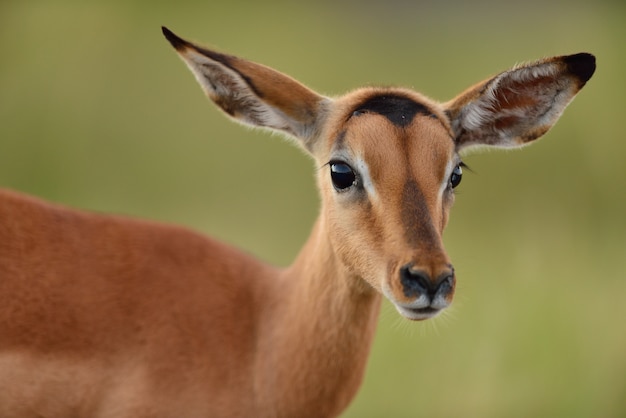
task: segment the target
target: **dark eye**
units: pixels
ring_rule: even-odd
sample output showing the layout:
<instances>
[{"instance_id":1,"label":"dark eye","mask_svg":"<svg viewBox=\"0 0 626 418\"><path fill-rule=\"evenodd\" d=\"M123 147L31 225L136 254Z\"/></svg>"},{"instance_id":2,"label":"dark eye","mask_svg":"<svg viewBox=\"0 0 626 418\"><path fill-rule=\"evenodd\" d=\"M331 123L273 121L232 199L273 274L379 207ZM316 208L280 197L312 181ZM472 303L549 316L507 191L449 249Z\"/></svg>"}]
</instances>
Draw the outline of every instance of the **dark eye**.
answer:
<instances>
[{"instance_id":1,"label":"dark eye","mask_svg":"<svg viewBox=\"0 0 626 418\"><path fill-rule=\"evenodd\" d=\"M456 188L460 183L462 179L462 171L461 164L458 164L454 169L450 177L449 182L449 186L452 188Z\"/></svg>"},{"instance_id":2,"label":"dark eye","mask_svg":"<svg viewBox=\"0 0 626 418\"><path fill-rule=\"evenodd\" d=\"M334 186L337 191L342 191L350 187L355 183L356 179L356 175L352 169L348 164L341 162L330 162L330 173L332 181Z\"/></svg>"}]
</instances>

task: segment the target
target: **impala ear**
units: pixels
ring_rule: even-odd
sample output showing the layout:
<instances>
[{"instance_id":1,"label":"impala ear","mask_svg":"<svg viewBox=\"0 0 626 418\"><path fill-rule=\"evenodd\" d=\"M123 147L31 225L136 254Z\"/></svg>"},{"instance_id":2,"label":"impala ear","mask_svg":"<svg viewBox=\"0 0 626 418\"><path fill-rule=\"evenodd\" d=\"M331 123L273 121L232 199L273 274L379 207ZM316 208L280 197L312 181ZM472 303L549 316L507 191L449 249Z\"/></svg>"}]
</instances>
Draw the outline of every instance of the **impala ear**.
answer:
<instances>
[{"instance_id":1,"label":"impala ear","mask_svg":"<svg viewBox=\"0 0 626 418\"><path fill-rule=\"evenodd\" d=\"M556 122L568 104L591 77L595 70L595 56L585 53L575 55L556 57L513 68L471 88L443 106L450 119L458 150L482 145L508 148L523 146L545 134Z\"/></svg>"},{"instance_id":2,"label":"impala ear","mask_svg":"<svg viewBox=\"0 0 626 418\"><path fill-rule=\"evenodd\" d=\"M202 88L211 100L226 113L237 121L249 125L277 130L297 138L307 148L311 148L310 142L321 126L330 100L312 91L293 79L273 69L237 57L226 55L197 46L180 38L163 26L163 33L195 76Z\"/></svg>"}]
</instances>

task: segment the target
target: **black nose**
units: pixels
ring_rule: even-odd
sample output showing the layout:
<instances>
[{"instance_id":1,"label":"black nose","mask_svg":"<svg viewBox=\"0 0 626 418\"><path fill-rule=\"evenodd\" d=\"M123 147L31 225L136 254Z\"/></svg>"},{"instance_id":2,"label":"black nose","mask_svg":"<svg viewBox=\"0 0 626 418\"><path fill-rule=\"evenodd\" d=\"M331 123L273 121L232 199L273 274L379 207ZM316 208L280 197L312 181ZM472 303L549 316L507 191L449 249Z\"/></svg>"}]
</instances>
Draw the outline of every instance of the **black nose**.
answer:
<instances>
[{"instance_id":1,"label":"black nose","mask_svg":"<svg viewBox=\"0 0 626 418\"><path fill-rule=\"evenodd\" d=\"M447 266L445 270L434 279L424 270L420 269L416 269L410 264L400 268L400 279L405 297L416 298L422 295L427 295L432 301L436 295L446 296L453 290L454 284L454 270L451 266Z\"/></svg>"}]
</instances>

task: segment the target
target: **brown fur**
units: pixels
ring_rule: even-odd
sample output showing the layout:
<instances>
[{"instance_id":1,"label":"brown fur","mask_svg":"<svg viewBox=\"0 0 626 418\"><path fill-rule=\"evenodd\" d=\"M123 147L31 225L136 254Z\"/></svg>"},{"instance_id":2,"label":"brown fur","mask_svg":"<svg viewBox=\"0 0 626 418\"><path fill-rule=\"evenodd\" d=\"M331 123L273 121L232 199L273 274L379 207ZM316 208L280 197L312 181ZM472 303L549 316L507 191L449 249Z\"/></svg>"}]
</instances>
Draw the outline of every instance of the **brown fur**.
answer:
<instances>
[{"instance_id":1,"label":"brown fur","mask_svg":"<svg viewBox=\"0 0 626 418\"><path fill-rule=\"evenodd\" d=\"M203 49L163 31L193 72L209 96L230 115L243 122L291 133L317 162L322 210L309 238L295 262L286 269L276 269L232 247L180 227L73 210L10 191L0 191L0 414L4 417L224 417L334 417L342 412L360 387L383 293L410 319L425 319L451 303L455 281L428 313L414 314L416 299L408 295L399 278L402 267L409 264L432 281L452 270L441 237L454 198L447 182L465 134L474 141L484 133L457 131L464 126L461 118L480 96L481 86L444 106L409 90L365 88L336 99L320 96L288 77L266 67ZM399 127L377 112L353 115L355 105L380 94L406 96L432 110L436 118L418 113L408 125ZM359 184L339 193L331 183L327 162L340 157L359 171ZM567 65L555 58L553 83L569 86L568 78L583 83L567 71L588 67L569 57ZM543 122L522 132L530 138L545 129ZM559 114L578 89L572 88L570 95L555 105ZM415 287L410 292L424 298Z\"/></svg>"}]
</instances>

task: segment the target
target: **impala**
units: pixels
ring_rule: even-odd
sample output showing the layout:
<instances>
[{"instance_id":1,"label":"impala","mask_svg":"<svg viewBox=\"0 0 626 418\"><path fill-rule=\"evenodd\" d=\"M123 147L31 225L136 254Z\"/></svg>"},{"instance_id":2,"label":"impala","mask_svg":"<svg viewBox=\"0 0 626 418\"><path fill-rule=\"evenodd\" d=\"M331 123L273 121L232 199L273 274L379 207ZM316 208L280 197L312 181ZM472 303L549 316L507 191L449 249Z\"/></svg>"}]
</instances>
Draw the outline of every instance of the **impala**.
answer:
<instances>
[{"instance_id":1,"label":"impala","mask_svg":"<svg viewBox=\"0 0 626 418\"><path fill-rule=\"evenodd\" d=\"M0 191L0 417L331 417L340 414L354 396L362 380L383 295L403 316L414 321L432 318L451 304L455 288L456 273L441 241L464 165L459 153L478 146L521 147L546 133L595 70L595 57L586 53L556 57L516 67L478 84L444 104L404 88L362 88L335 99L320 95L280 72L249 61L196 46L163 28L163 33L213 102L236 121L285 133L314 158L322 204L320 214L308 240L292 265L286 268L272 267L235 248L180 227L68 209L11 191Z\"/></svg>"}]
</instances>

